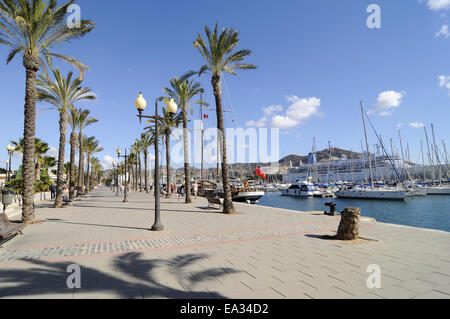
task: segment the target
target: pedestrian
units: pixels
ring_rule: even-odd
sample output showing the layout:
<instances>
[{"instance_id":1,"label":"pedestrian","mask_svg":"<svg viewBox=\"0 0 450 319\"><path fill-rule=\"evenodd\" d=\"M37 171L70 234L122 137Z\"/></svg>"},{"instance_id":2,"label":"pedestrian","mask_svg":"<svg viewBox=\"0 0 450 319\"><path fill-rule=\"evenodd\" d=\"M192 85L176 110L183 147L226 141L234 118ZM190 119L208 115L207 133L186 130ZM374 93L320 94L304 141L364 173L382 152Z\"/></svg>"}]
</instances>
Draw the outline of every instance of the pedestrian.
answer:
<instances>
[{"instance_id":1,"label":"pedestrian","mask_svg":"<svg viewBox=\"0 0 450 319\"><path fill-rule=\"evenodd\" d=\"M56 198L56 186L53 182L51 186L50 185L51 198L52 200Z\"/></svg>"},{"instance_id":2,"label":"pedestrian","mask_svg":"<svg viewBox=\"0 0 450 319\"><path fill-rule=\"evenodd\" d=\"M194 182L193 187L193 188L195 199L197 199L198 190L198 186L197 182Z\"/></svg>"}]
</instances>

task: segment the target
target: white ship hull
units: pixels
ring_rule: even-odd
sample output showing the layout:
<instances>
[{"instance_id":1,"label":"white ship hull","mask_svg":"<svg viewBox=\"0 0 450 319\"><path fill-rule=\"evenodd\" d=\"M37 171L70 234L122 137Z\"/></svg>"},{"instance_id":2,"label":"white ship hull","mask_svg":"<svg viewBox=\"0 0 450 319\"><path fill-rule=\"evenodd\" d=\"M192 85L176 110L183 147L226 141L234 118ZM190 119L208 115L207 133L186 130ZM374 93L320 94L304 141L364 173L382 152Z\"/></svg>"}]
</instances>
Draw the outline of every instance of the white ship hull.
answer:
<instances>
[{"instance_id":1,"label":"white ship hull","mask_svg":"<svg viewBox=\"0 0 450 319\"><path fill-rule=\"evenodd\" d=\"M378 190L364 190L354 189L352 190L345 190L339 191L335 194L340 198L364 199L397 200L406 200L406 192L402 191Z\"/></svg>"},{"instance_id":2,"label":"white ship hull","mask_svg":"<svg viewBox=\"0 0 450 319\"><path fill-rule=\"evenodd\" d=\"M426 189L428 195L450 195L450 187L431 187Z\"/></svg>"},{"instance_id":3,"label":"white ship hull","mask_svg":"<svg viewBox=\"0 0 450 319\"><path fill-rule=\"evenodd\" d=\"M319 192L311 191L304 191L296 190L284 189L286 190L281 190L281 192L282 196L286 196L301 197L313 197L319 195Z\"/></svg>"}]
</instances>

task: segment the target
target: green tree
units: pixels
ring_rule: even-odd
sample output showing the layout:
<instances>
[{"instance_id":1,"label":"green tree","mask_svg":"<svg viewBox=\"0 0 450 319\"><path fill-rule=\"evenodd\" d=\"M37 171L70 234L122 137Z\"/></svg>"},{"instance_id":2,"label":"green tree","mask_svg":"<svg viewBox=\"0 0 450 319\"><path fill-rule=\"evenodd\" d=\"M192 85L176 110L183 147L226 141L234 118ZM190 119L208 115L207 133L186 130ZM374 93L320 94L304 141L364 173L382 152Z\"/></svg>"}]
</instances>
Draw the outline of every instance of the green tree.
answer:
<instances>
[{"instance_id":1,"label":"green tree","mask_svg":"<svg viewBox=\"0 0 450 319\"><path fill-rule=\"evenodd\" d=\"M163 110L164 114L163 117L165 118L159 120L162 135L164 136L164 141L166 148L166 162L167 182L167 186L168 192L167 190L166 198L171 198L171 191L170 187L171 183L171 175L170 171L171 169L170 146L170 141L172 133L173 128L178 127L183 121L183 116L182 112L179 113L173 116L171 116L167 110ZM154 130L155 126L145 128L148 130ZM153 123L156 121L152 119L146 123Z\"/></svg>"},{"instance_id":2,"label":"green tree","mask_svg":"<svg viewBox=\"0 0 450 319\"><path fill-rule=\"evenodd\" d=\"M207 44L200 33L194 43L194 47L199 51L205 62L198 73L200 77L205 72L211 73L211 82L215 98L217 118L217 129L221 134L222 176L224 195L224 204L223 206L225 214L231 214L235 212L233 204L228 172L228 164L226 144L226 137L224 127L222 95L222 74L225 73L236 75L236 70L241 70L256 69L256 66L242 62L245 58L251 54L251 50L240 50L236 51L239 41L239 32L229 28L225 28L219 35L217 23L213 32L205 25L205 31L208 42Z\"/></svg>"},{"instance_id":3,"label":"green tree","mask_svg":"<svg viewBox=\"0 0 450 319\"><path fill-rule=\"evenodd\" d=\"M91 174L92 176L91 167L92 162L91 159L92 155L96 153L102 152L104 149L99 146L100 142L93 137L89 137L89 138L85 137L83 142L86 154L87 154L87 164L86 185L86 190L87 192L91 191Z\"/></svg>"},{"instance_id":4,"label":"green tree","mask_svg":"<svg viewBox=\"0 0 450 319\"><path fill-rule=\"evenodd\" d=\"M78 132L79 152L79 158L78 189L78 196L84 195L85 191L84 182L85 184L84 175L84 169L85 159L84 152L85 154L84 145L84 130L86 127L98 122L96 118L89 116L91 111L87 110L83 110L83 111L79 113L79 116L77 124L79 133Z\"/></svg>"},{"instance_id":5,"label":"green tree","mask_svg":"<svg viewBox=\"0 0 450 319\"><path fill-rule=\"evenodd\" d=\"M48 75L42 74L38 77L37 86L38 101L47 103L55 107L60 116L59 125L59 132L60 134L58 160L57 189L54 208L63 208L64 180L64 164L66 139L66 135L69 118L68 110L77 102L87 100L95 100L96 96L92 93L90 88L80 86L82 82L80 78L73 79L73 73L69 72L67 77L63 77L58 69L55 70L51 69L55 80L54 83Z\"/></svg>"},{"instance_id":6,"label":"green tree","mask_svg":"<svg viewBox=\"0 0 450 319\"><path fill-rule=\"evenodd\" d=\"M52 52L53 48L58 45L81 37L94 29L94 25L91 21L81 20L79 27L71 28L67 25L65 18L68 7L75 2L70 1L58 7L56 0L45 1L41 0L0 0L0 44L8 46L11 50L7 58L7 63L13 60L17 54L21 54L23 63L26 70L26 81L24 115L24 135L23 174L24 186L22 219L25 224L33 223L35 218L33 205L34 201L33 191L35 176L33 172L34 146L36 127L36 75L43 65L45 70L45 61L49 62L53 56L69 62L78 68L82 74L86 67L82 63L71 57Z\"/></svg>"},{"instance_id":7,"label":"green tree","mask_svg":"<svg viewBox=\"0 0 450 319\"><path fill-rule=\"evenodd\" d=\"M190 161L188 138L189 133L188 130L188 109L192 110L190 103L193 98L203 92L203 90L200 83L183 79L175 78L170 81L170 87L163 88L163 91L169 96L162 99L167 102L167 98L172 99L177 103L181 110L183 126L184 155L185 159L184 169L185 171L185 184L186 196L185 203L192 203L191 188ZM199 101L193 102L197 104L203 103Z\"/></svg>"}]
</instances>

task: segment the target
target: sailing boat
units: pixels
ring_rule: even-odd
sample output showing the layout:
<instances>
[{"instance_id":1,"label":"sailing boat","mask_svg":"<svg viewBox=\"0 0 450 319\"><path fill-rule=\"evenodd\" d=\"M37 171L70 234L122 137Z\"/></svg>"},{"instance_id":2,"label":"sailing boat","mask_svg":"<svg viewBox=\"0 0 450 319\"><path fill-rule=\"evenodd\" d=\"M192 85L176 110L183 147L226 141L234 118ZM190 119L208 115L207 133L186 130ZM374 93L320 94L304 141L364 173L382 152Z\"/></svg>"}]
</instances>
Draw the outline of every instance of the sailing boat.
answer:
<instances>
[{"instance_id":1,"label":"sailing boat","mask_svg":"<svg viewBox=\"0 0 450 319\"><path fill-rule=\"evenodd\" d=\"M366 126L365 113L363 105L361 100L361 108L364 130L366 142L367 153L367 157L369 168L371 184L371 188L361 187L350 187L336 192L336 196L340 198L365 199L371 199L394 200L406 200L406 191L394 190L388 188L374 189L374 178L372 168L372 160L370 152L368 139ZM397 174L397 170L393 163L393 167ZM390 157L388 156L390 160L392 165Z\"/></svg>"}]
</instances>

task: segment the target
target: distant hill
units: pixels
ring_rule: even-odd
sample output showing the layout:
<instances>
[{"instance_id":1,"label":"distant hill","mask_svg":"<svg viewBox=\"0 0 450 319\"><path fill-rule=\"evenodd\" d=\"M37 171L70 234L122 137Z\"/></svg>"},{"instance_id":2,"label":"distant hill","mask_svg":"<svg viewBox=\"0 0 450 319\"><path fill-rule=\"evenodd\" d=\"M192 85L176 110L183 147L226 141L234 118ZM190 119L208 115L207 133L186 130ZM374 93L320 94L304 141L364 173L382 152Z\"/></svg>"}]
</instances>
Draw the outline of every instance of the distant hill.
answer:
<instances>
[{"instance_id":1,"label":"distant hill","mask_svg":"<svg viewBox=\"0 0 450 319\"><path fill-rule=\"evenodd\" d=\"M336 160L341 158L345 156L349 159L358 159L362 158L362 154L350 151L337 148L331 148L331 160ZM281 166L290 166L291 162L293 166L299 166L301 163L306 164L308 160L308 156L290 155L280 160ZM316 153L318 163L324 162L328 162L330 159L330 150L326 149Z\"/></svg>"}]
</instances>

